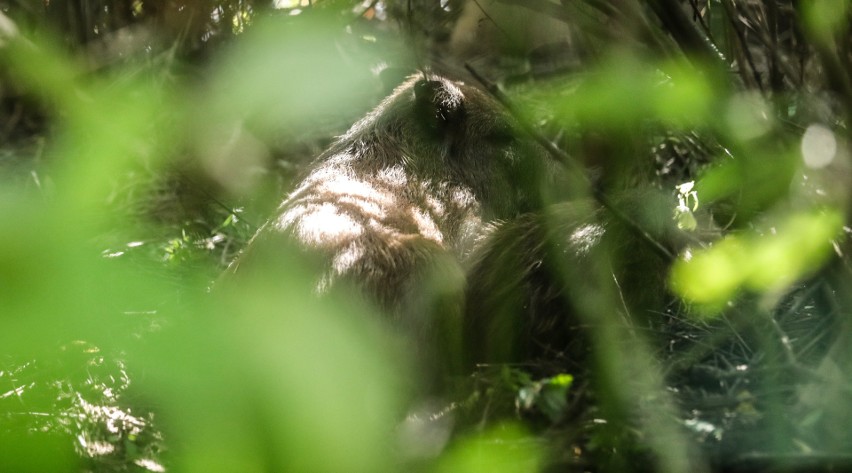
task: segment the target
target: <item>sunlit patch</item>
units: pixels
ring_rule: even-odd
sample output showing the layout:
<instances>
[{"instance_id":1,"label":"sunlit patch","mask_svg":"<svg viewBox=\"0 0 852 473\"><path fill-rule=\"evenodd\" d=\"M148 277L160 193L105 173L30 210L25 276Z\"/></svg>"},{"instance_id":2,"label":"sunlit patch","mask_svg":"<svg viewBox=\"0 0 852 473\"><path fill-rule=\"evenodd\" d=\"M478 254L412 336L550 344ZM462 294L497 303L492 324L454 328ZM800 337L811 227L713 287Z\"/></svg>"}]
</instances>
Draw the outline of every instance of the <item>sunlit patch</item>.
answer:
<instances>
[{"instance_id":1,"label":"sunlit patch","mask_svg":"<svg viewBox=\"0 0 852 473\"><path fill-rule=\"evenodd\" d=\"M367 224L369 229L383 236L388 241L395 241L403 239L406 233L402 231L396 226L392 226L376 220L370 220Z\"/></svg>"},{"instance_id":2,"label":"sunlit patch","mask_svg":"<svg viewBox=\"0 0 852 473\"><path fill-rule=\"evenodd\" d=\"M674 210L674 219L679 229L690 231L695 230L697 226L697 221L693 213L698 209L699 201L694 181L689 181L676 186L678 200L678 204Z\"/></svg>"},{"instance_id":3,"label":"sunlit patch","mask_svg":"<svg viewBox=\"0 0 852 473\"><path fill-rule=\"evenodd\" d=\"M136 465L149 471L156 473L162 473L166 471L164 466L150 459L138 459L134 461Z\"/></svg>"},{"instance_id":4,"label":"sunlit patch","mask_svg":"<svg viewBox=\"0 0 852 473\"><path fill-rule=\"evenodd\" d=\"M82 409L82 417L103 426L110 435L118 437L124 436L133 437L138 436L146 426L145 421L130 414L116 407L92 404L88 402L78 395L76 401ZM96 438L91 438L90 432L85 432L77 435L77 441L87 456L93 457L109 455L115 452L116 446L108 440Z\"/></svg>"},{"instance_id":5,"label":"sunlit patch","mask_svg":"<svg viewBox=\"0 0 852 473\"><path fill-rule=\"evenodd\" d=\"M452 243L455 252L464 258L469 255L472 250L484 236L483 222L479 217L473 214L469 214L464 217L459 226L455 239Z\"/></svg>"},{"instance_id":6,"label":"sunlit patch","mask_svg":"<svg viewBox=\"0 0 852 473\"><path fill-rule=\"evenodd\" d=\"M589 253L594 246L598 244L604 233L604 230L602 226L594 224L588 224L579 228L572 233L569 238L570 243L574 250L581 255L585 255Z\"/></svg>"},{"instance_id":7,"label":"sunlit patch","mask_svg":"<svg viewBox=\"0 0 852 473\"><path fill-rule=\"evenodd\" d=\"M435 222L429 214L422 209L418 208L411 208L411 215L417 226L420 234L425 238L439 243L443 243L443 235Z\"/></svg>"},{"instance_id":8,"label":"sunlit patch","mask_svg":"<svg viewBox=\"0 0 852 473\"><path fill-rule=\"evenodd\" d=\"M690 429L694 431L699 433L710 434L716 431L716 427L712 424L708 422L697 419L688 419L684 421L684 425Z\"/></svg>"},{"instance_id":9,"label":"sunlit patch","mask_svg":"<svg viewBox=\"0 0 852 473\"><path fill-rule=\"evenodd\" d=\"M272 4L274 9L291 9L302 6L302 7L311 5L307 0L273 0Z\"/></svg>"},{"instance_id":10,"label":"sunlit patch","mask_svg":"<svg viewBox=\"0 0 852 473\"><path fill-rule=\"evenodd\" d=\"M1 400L14 395L16 396L20 396L24 391L25 390L25 386L20 386L19 388L13 389L2 394L0 394L0 400Z\"/></svg>"},{"instance_id":11,"label":"sunlit patch","mask_svg":"<svg viewBox=\"0 0 852 473\"><path fill-rule=\"evenodd\" d=\"M443 203L438 199L427 193L425 197L425 201L431 212L438 217L443 217L446 211Z\"/></svg>"},{"instance_id":12,"label":"sunlit patch","mask_svg":"<svg viewBox=\"0 0 852 473\"><path fill-rule=\"evenodd\" d=\"M291 233L306 245L331 250L331 264L316 286L317 293L322 294L328 291L338 277L351 272L367 259L384 255L368 253L373 248L365 243L367 239L379 241L388 248L379 248L383 252L404 251L414 240L430 241L442 246L451 245L453 251L462 256L468 253L482 227L478 201L470 189L447 182L413 179L404 166L396 165L380 169L370 176L359 176L351 163L343 163L352 156L346 155L333 164L329 162L313 172L283 205L285 210L273 225L278 230ZM452 228L448 229L441 225L452 221Z\"/></svg>"},{"instance_id":13,"label":"sunlit patch","mask_svg":"<svg viewBox=\"0 0 852 473\"><path fill-rule=\"evenodd\" d=\"M348 205L353 207L357 207L362 214L371 218L380 219L385 217L386 213L378 203L371 199L365 199L352 196L343 196L337 199L337 203Z\"/></svg>"},{"instance_id":14,"label":"sunlit patch","mask_svg":"<svg viewBox=\"0 0 852 473\"><path fill-rule=\"evenodd\" d=\"M106 441L99 440L95 441L89 441L82 434L78 436L78 442L87 455L91 457L107 455L113 453L115 450L115 446Z\"/></svg>"},{"instance_id":15,"label":"sunlit patch","mask_svg":"<svg viewBox=\"0 0 852 473\"><path fill-rule=\"evenodd\" d=\"M345 249L336 254L333 260L333 268L337 274L344 274L359 262L364 257L365 253L364 247L361 245L356 243L352 243Z\"/></svg>"},{"instance_id":16,"label":"sunlit patch","mask_svg":"<svg viewBox=\"0 0 852 473\"><path fill-rule=\"evenodd\" d=\"M284 214L279 221L281 228L289 227L292 221L295 225L295 233L303 241L309 244L319 246L323 244L341 239L355 238L363 233L364 228L350 216L340 211L341 210L330 202L318 205L300 206ZM298 215L295 219L293 214Z\"/></svg>"},{"instance_id":17,"label":"sunlit patch","mask_svg":"<svg viewBox=\"0 0 852 473\"><path fill-rule=\"evenodd\" d=\"M802 138L801 149L803 159L806 166L810 168L817 169L822 168L830 164L835 158L837 151L837 142L834 134L830 129L818 124L812 124L806 130Z\"/></svg>"},{"instance_id":18,"label":"sunlit patch","mask_svg":"<svg viewBox=\"0 0 852 473\"><path fill-rule=\"evenodd\" d=\"M324 274L319 280L316 285L315 289L315 293L320 296L328 293L332 285L334 279L331 274Z\"/></svg>"},{"instance_id":19,"label":"sunlit patch","mask_svg":"<svg viewBox=\"0 0 852 473\"><path fill-rule=\"evenodd\" d=\"M456 206L460 208L464 208L471 207L476 205L476 200L473 194L469 190L458 188L454 188L451 192L451 200Z\"/></svg>"},{"instance_id":20,"label":"sunlit patch","mask_svg":"<svg viewBox=\"0 0 852 473\"><path fill-rule=\"evenodd\" d=\"M348 195L365 198L370 197L376 197L380 194L376 193L375 187L364 181L351 178L347 176L337 176L331 179L323 179L317 190L324 193L343 195Z\"/></svg>"},{"instance_id":21,"label":"sunlit patch","mask_svg":"<svg viewBox=\"0 0 852 473\"><path fill-rule=\"evenodd\" d=\"M397 188L405 187L408 183L408 178L406 173L402 166L392 166L381 170L377 175L378 180L392 187Z\"/></svg>"}]
</instances>

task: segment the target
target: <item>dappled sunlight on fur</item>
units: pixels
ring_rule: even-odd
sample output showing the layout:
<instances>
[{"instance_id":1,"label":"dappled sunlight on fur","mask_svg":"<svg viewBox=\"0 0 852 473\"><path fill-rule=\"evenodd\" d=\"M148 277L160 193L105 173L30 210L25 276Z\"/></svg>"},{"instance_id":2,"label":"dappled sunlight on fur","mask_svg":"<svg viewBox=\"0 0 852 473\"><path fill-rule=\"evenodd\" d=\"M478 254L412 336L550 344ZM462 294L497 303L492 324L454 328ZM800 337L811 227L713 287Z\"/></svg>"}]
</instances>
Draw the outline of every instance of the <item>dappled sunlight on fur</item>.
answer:
<instances>
[{"instance_id":1,"label":"dappled sunlight on fur","mask_svg":"<svg viewBox=\"0 0 852 473\"><path fill-rule=\"evenodd\" d=\"M338 279L345 279L364 289L367 296L398 318L410 318L411 301L422 297L411 292L427 290L417 282L429 277L431 271L459 273L489 223L521 214L536 199L522 192L519 180L528 176L519 168L524 165L534 176L546 157L535 145L514 139L516 123L494 100L474 87L440 78L426 79L417 75L402 85L375 109L337 140L312 166L297 187L282 203L276 216L255 239L275 234L287 236L308 250L325 256L326 265L319 275L319 288L322 293L333 287Z\"/></svg>"}]
</instances>

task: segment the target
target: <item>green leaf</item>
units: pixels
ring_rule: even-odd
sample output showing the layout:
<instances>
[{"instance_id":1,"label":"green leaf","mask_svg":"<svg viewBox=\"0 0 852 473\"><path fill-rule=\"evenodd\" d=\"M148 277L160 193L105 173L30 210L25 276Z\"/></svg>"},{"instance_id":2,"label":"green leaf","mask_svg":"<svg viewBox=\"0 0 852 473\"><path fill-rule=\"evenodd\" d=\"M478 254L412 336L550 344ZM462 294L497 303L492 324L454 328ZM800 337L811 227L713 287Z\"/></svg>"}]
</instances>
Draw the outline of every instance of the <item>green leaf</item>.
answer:
<instances>
[{"instance_id":1,"label":"green leaf","mask_svg":"<svg viewBox=\"0 0 852 473\"><path fill-rule=\"evenodd\" d=\"M483 472L506 473L516 473L539 471L545 452L543 445L517 424L509 423L496 426L480 434L462 439L456 442L440 460L435 471L439 473L476 473Z\"/></svg>"},{"instance_id":2,"label":"green leaf","mask_svg":"<svg viewBox=\"0 0 852 473\"><path fill-rule=\"evenodd\" d=\"M685 254L674 265L671 272L671 284L674 291L686 300L699 305L710 312L718 311L740 291L747 290L761 294L782 291L795 282L811 274L820 267L831 253L833 239L839 235L843 225L842 214L835 209L795 213L786 217L782 222L763 233L753 231L727 236L707 249Z\"/></svg>"}]
</instances>

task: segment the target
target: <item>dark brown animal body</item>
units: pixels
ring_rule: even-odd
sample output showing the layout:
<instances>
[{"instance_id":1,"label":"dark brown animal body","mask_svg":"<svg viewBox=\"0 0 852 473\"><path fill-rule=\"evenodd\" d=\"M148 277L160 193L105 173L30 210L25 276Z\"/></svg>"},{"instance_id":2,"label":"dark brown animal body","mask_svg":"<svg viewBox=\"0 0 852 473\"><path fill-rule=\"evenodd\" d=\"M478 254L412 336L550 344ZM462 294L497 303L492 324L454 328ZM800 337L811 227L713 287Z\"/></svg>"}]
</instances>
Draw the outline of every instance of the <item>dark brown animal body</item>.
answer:
<instances>
[{"instance_id":1,"label":"dark brown animal body","mask_svg":"<svg viewBox=\"0 0 852 473\"><path fill-rule=\"evenodd\" d=\"M581 200L554 204L489 228L470 260L465 299L476 302L467 305L464 320L466 347L469 358L478 362L510 362L561 359L579 371L587 358L591 344L589 340L590 325L599 324L597 311L603 309L621 313L646 328L651 317L657 325L666 300L666 280L672 259L653 246L652 240L674 255L688 243L676 227L670 212L672 206L667 197L655 191L635 190L626 192L608 210L593 202Z\"/></svg>"},{"instance_id":2,"label":"dark brown animal body","mask_svg":"<svg viewBox=\"0 0 852 473\"><path fill-rule=\"evenodd\" d=\"M636 243L638 239L593 204L571 203L543 207L538 200L542 187L561 182L562 172L532 140L523 138L511 116L498 103L477 88L442 78L417 77L409 79L322 154L256 237L234 268L250 261L253 248L272 242L272 246L293 244L318 257L321 265L315 288L322 293L342 283L356 286L417 343L417 351L429 362L458 369L459 362L518 361L560 353L580 360L587 348L580 322L566 293L578 282L566 278L565 267L584 268L602 263L591 251L605 241L618 252L613 270L628 303L657 295L647 290L648 268L665 265Z\"/></svg>"},{"instance_id":3,"label":"dark brown animal body","mask_svg":"<svg viewBox=\"0 0 852 473\"><path fill-rule=\"evenodd\" d=\"M530 140L518 139L517 126L499 103L477 88L445 79L416 76L403 83L371 113L352 127L312 164L308 172L249 246L247 253L262 240L283 238L322 258L323 269L316 286L321 293L342 282L352 283L405 328L434 341L437 324L460 326L465 264L489 223L512 218L535 206L538 179L547 175L551 166L542 150Z\"/></svg>"}]
</instances>

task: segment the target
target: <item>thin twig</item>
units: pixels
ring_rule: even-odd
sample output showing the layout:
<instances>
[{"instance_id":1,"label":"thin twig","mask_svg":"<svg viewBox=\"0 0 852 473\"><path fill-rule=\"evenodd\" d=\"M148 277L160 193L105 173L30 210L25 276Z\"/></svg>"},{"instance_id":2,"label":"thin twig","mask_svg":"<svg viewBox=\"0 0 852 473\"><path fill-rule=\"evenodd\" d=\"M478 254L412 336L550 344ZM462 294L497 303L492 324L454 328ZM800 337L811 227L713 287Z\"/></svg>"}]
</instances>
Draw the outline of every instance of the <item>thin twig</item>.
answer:
<instances>
[{"instance_id":1,"label":"thin twig","mask_svg":"<svg viewBox=\"0 0 852 473\"><path fill-rule=\"evenodd\" d=\"M490 16L488 12L482 7L478 0L472 0L473 2L480 11L500 32L505 38L511 38L508 32L502 28L502 26Z\"/></svg>"},{"instance_id":2,"label":"thin twig","mask_svg":"<svg viewBox=\"0 0 852 473\"><path fill-rule=\"evenodd\" d=\"M726 59L713 42L702 32L695 28L686 16L678 2L674 0L650 0L648 4L675 40L687 51L692 51L714 63L720 64L727 68Z\"/></svg>"},{"instance_id":3,"label":"thin twig","mask_svg":"<svg viewBox=\"0 0 852 473\"><path fill-rule=\"evenodd\" d=\"M791 85L796 85L794 78L800 75L795 70L781 54L775 49L771 47L771 40L765 32L755 27L751 28L757 38L773 57L784 76L789 78ZM753 16L748 8L738 8L732 4L735 11L743 16L747 21L746 25L756 25L760 22ZM744 42L743 47L747 47Z\"/></svg>"},{"instance_id":4,"label":"thin twig","mask_svg":"<svg viewBox=\"0 0 852 473\"><path fill-rule=\"evenodd\" d=\"M712 35L709 26L705 22L703 17L700 12L697 4L697 0L688 0L691 6L693 11L693 21L697 20L698 23L701 27L705 35L712 41L713 41Z\"/></svg>"},{"instance_id":5,"label":"thin twig","mask_svg":"<svg viewBox=\"0 0 852 473\"><path fill-rule=\"evenodd\" d=\"M544 148L554 158L565 165L580 178L590 191L591 196L618 220L624 224L642 238L656 252L666 261L672 261L676 258L672 252L655 239L635 222L613 205L609 198L593 185L581 165L543 136L523 118L503 92L493 83L482 76L469 64L465 64L465 67L475 79L481 83L485 90L503 105L521 126L523 130Z\"/></svg>"},{"instance_id":6,"label":"thin twig","mask_svg":"<svg viewBox=\"0 0 852 473\"><path fill-rule=\"evenodd\" d=\"M783 84L783 77L778 67L778 59L780 55L778 52L778 8L775 1L766 2L768 10L767 19L769 30L770 45L769 78L771 88L775 92L781 91Z\"/></svg>"},{"instance_id":7,"label":"thin twig","mask_svg":"<svg viewBox=\"0 0 852 473\"><path fill-rule=\"evenodd\" d=\"M765 95L765 92L760 75L756 67L749 47L748 46L744 31L742 29L740 24L736 21L734 7L731 3L731 0L722 0L722 4L726 14L737 36L740 43L740 47L751 71L756 85L760 89L761 94ZM742 64L740 67L743 68Z\"/></svg>"}]
</instances>

